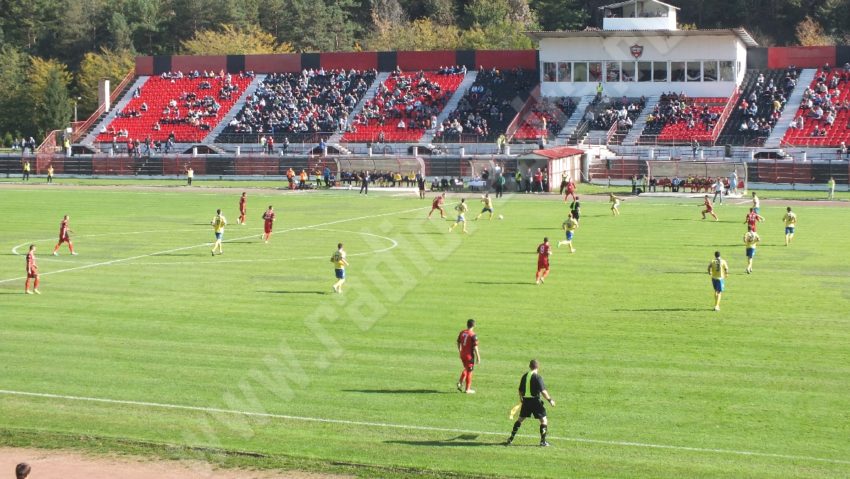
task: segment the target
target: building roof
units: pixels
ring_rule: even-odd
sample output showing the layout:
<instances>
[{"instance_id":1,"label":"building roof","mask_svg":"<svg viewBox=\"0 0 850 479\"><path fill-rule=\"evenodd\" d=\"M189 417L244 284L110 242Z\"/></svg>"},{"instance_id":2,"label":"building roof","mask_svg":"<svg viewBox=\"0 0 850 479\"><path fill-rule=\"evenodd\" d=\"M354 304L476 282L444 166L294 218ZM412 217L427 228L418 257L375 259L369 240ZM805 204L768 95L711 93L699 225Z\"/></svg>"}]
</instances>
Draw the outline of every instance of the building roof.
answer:
<instances>
[{"instance_id":1,"label":"building roof","mask_svg":"<svg viewBox=\"0 0 850 479\"><path fill-rule=\"evenodd\" d=\"M669 37L680 36L722 36L733 35L737 37L749 48L758 47L758 43L753 38L742 26L737 28L723 29L679 30L593 30L571 31L528 31L524 33L534 40L568 38L610 38L629 37L653 35Z\"/></svg>"},{"instance_id":2,"label":"building roof","mask_svg":"<svg viewBox=\"0 0 850 479\"><path fill-rule=\"evenodd\" d=\"M626 1L620 2L613 4L604 6L600 6L599 9L607 9L618 8L630 4L634 4L636 0L628 0ZM660 4L673 9L680 10L680 8L657 0L639 0L642 1L648 1L652 3Z\"/></svg>"},{"instance_id":3,"label":"building roof","mask_svg":"<svg viewBox=\"0 0 850 479\"><path fill-rule=\"evenodd\" d=\"M584 150L571 147L556 147L547 149L534 150L532 154L544 157L550 159L557 159L584 154Z\"/></svg>"}]
</instances>

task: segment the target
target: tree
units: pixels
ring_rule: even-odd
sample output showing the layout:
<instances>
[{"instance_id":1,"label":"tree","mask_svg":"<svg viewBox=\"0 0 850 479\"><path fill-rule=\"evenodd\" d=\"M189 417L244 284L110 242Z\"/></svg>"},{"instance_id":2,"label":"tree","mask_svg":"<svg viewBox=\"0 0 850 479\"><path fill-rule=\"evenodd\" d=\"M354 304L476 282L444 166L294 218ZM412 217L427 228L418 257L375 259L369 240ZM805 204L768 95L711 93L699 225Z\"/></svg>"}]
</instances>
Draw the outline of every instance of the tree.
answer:
<instances>
[{"instance_id":1,"label":"tree","mask_svg":"<svg viewBox=\"0 0 850 479\"><path fill-rule=\"evenodd\" d=\"M434 23L441 25L452 25L456 23L456 14L457 8L453 0L424 0L424 7L427 18L431 19Z\"/></svg>"},{"instance_id":2,"label":"tree","mask_svg":"<svg viewBox=\"0 0 850 479\"><path fill-rule=\"evenodd\" d=\"M396 50L403 51L446 50L457 49L460 43L460 30L454 25L437 25L429 19L419 19L388 30L384 32L375 32L371 38L367 39L367 48L371 50L386 51L392 51Z\"/></svg>"},{"instance_id":3,"label":"tree","mask_svg":"<svg viewBox=\"0 0 850 479\"><path fill-rule=\"evenodd\" d=\"M84 116L92 113L98 106L98 89L100 80L109 78L111 87L115 88L135 66L135 53L129 50L118 50L103 49L98 53L87 52L82 61L76 78L77 92L81 99L78 106Z\"/></svg>"},{"instance_id":4,"label":"tree","mask_svg":"<svg viewBox=\"0 0 850 479\"><path fill-rule=\"evenodd\" d=\"M181 43L183 52L192 55L217 55L240 54L287 53L294 51L289 43L278 43L275 37L256 26L251 26L240 29L231 25L223 25L217 30L205 30L197 32L194 37Z\"/></svg>"},{"instance_id":5,"label":"tree","mask_svg":"<svg viewBox=\"0 0 850 479\"><path fill-rule=\"evenodd\" d=\"M407 20L406 14L397 0L371 0L371 19L376 31L383 32L396 28L404 24Z\"/></svg>"},{"instance_id":6,"label":"tree","mask_svg":"<svg viewBox=\"0 0 850 479\"><path fill-rule=\"evenodd\" d=\"M817 46L830 45L834 44L834 40L826 34L821 24L807 15L802 21L798 23L795 30L798 41L801 46Z\"/></svg>"},{"instance_id":7,"label":"tree","mask_svg":"<svg viewBox=\"0 0 850 479\"><path fill-rule=\"evenodd\" d=\"M71 107L68 88L71 80L71 75L64 64L52 59L44 59L32 56L28 81L29 104L32 111L32 120L38 135L43 136L53 130L67 127L71 116Z\"/></svg>"},{"instance_id":8,"label":"tree","mask_svg":"<svg viewBox=\"0 0 850 479\"><path fill-rule=\"evenodd\" d=\"M112 14L110 18L108 30L111 36L110 46L113 50L120 51L135 51L132 36L132 31L123 13L117 11Z\"/></svg>"},{"instance_id":9,"label":"tree","mask_svg":"<svg viewBox=\"0 0 850 479\"><path fill-rule=\"evenodd\" d=\"M460 39L460 48L479 50L491 49L496 50L515 50L530 49L534 46L532 41L528 36L523 33L526 29L522 23L504 20L498 23L490 25L485 28L475 26L463 32Z\"/></svg>"},{"instance_id":10,"label":"tree","mask_svg":"<svg viewBox=\"0 0 850 479\"><path fill-rule=\"evenodd\" d=\"M0 50L0 110L2 114L0 118L0 132L12 132L23 131L29 133L27 129L31 124L27 109L25 90L29 60L26 54L10 45L4 45Z\"/></svg>"},{"instance_id":11,"label":"tree","mask_svg":"<svg viewBox=\"0 0 850 479\"><path fill-rule=\"evenodd\" d=\"M353 48L356 33L359 27L352 22L352 9L356 7L355 0L287 0L288 6L282 13L281 21L285 27L277 39L291 43L297 51L330 51L349 50Z\"/></svg>"},{"instance_id":12,"label":"tree","mask_svg":"<svg viewBox=\"0 0 850 479\"><path fill-rule=\"evenodd\" d=\"M589 18L587 10L578 5L575 0L531 0L530 4L532 8L536 13L542 29L547 31L564 30L580 30L585 27Z\"/></svg>"}]
</instances>

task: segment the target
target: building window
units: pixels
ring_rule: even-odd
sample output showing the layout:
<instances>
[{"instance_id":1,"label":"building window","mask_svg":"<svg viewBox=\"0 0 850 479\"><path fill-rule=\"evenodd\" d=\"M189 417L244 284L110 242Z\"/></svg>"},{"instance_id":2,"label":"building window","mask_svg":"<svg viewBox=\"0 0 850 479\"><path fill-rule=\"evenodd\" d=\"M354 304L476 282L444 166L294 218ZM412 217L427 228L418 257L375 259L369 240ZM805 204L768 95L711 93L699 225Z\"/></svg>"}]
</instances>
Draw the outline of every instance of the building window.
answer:
<instances>
[{"instance_id":1,"label":"building window","mask_svg":"<svg viewBox=\"0 0 850 479\"><path fill-rule=\"evenodd\" d=\"M558 71L557 76L558 74L557 82L572 82L572 72L571 63L567 62L558 62L557 67L558 65Z\"/></svg>"},{"instance_id":2,"label":"building window","mask_svg":"<svg viewBox=\"0 0 850 479\"><path fill-rule=\"evenodd\" d=\"M636 78L635 62L623 62L621 68L621 74L623 82L634 82Z\"/></svg>"},{"instance_id":3,"label":"building window","mask_svg":"<svg viewBox=\"0 0 850 479\"><path fill-rule=\"evenodd\" d=\"M655 61L657 62L653 62L653 78L655 82L668 82L668 65L666 61L662 62Z\"/></svg>"},{"instance_id":4,"label":"building window","mask_svg":"<svg viewBox=\"0 0 850 479\"><path fill-rule=\"evenodd\" d=\"M637 68L638 72L637 77L639 82L648 82L652 81L652 62L646 61L642 61L637 63Z\"/></svg>"},{"instance_id":5,"label":"building window","mask_svg":"<svg viewBox=\"0 0 850 479\"><path fill-rule=\"evenodd\" d=\"M720 61L720 81L729 82L735 81L734 65L734 61Z\"/></svg>"},{"instance_id":6,"label":"building window","mask_svg":"<svg viewBox=\"0 0 850 479\"><path fill-rule=\"evenodd\" d=\"M718 80L718 70L717 61L704 61L703 64L703 81L709 82L709 81L713 82Z\"/></svg>"},{"instance_id":7,"label":"building window","mask_svg":"<svg viewBox=\"0 0 850 479\"><path fill-rule=\"evenodd\" d=\"M702 80L701 67L701 62L687 62L687 81L692 82L699 82Z\"/></svg>"},{"instance_id":8,"label":"building window","mask_svg":"<svg viewBox=\"0 0 850 479\"><path fill-rule=\"evenodd\" d=\"M671 62L671 82L685 82L686 73L685 66L685 62Z\"/></svg>"},{"instance_id":9,"label":"building window","mask_svg":"<svg viewBox=\"0 0 850 479\"><path fill-rule=\"evenodd\" d=\"M544 62L543 65L544 78L544 82L556 82L556 63L552 62Z\"/></svg>"},{"instance_id":10,"label":"building window","mask_svg":"<svg viewBox=\"0 0 850 479\"><path fill-rule=\"evenodd\" d=\"M621 82L620 66L620 62L606 62L606 82Z\"/></svg>"},{"instance_id":11,"label":"building window","mask_svg":"<svg viewBox=\"0 0 850 479\"><path fill-rule=\"evenodd\" d=\"M587 82L588 78L587 63L583 62L575 62L573 65L574 82Z\"/></svg>"},{"instance_id":12,"label":"building window","mask_svg":"<svg viewBox=\"0 0 850 479\"><path fill-rule=\"evenodd\" d=\"M600 82L603 80L602 67L602 62L591 62L588 64L589 82Z\"/></svg>"}]
</instances>

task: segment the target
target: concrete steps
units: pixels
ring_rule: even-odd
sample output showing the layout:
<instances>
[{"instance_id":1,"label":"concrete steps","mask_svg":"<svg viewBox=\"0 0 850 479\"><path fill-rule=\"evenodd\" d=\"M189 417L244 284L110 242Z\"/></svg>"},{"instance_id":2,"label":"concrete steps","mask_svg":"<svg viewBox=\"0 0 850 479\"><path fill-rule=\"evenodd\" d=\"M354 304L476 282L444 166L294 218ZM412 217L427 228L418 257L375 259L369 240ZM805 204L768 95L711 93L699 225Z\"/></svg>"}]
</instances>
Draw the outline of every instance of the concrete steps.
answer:
<instances>
[{"instance_id":1,"label":"concrete steps","mask_svg":"<svg viewBox=\"0 0 850 479\"><path fill-rule=\"evenodd\" d=\"M566 144L573 135L583 119L586 111L594 99L596 95L588 95L581 98L570 118L566 122L557 136L556 144Z\"/></svg>"},{"instance_id":2,"label":"concrete steps","mask_svg":"<svg viewBox=\"0 0 850 479\"><path fill-rule=\"evenodd\" d=\"M646 125L647 118L654 110L660 99L660 96L651 96L646 98L646 103L641 114L634 123L630 131L624 138L622 142L623 146L635 146L643 132Z\"/></svg>"},{"instance_id":3,"label":"concrete steps","mask_svg":"<svg viewBox=\"0 0 850 479\"><path fill-rule=\"evenodd\" d=\"M467 72L465 77L446 105L437 117L437 125L432 125L431 129L427 130L419 142L425 144L430 144L436 134L437 126L447 119L450 114L457 109L459 102L468 91L477 79L478 71Z\"/></svg>"},{"instance_id":4,"label":"concrete steps","mask_svg":"<svg viewBox=\"0 0 850 479\"><path fill-rule=\"evenodd\" d=\"M121 98L102 119L93 125L93 127L80 143L87 146L93 146L96 139L102 127L109 124L127 105L133 98L133 93L136 89L141 87L147 80L150 76L140 76L129 86Z\"/></svg>"},{"instance_id":5,"label":"concrete steps","mask_svg":"<svg viewBox=\"0 0 850 479\"><path fill-rule=\"evenodd\" d=\"M266 79L267 75L263 74L255 76L251 83L241 93L239 98L216 126L205 137L201 143L210 144L214 143L217 137L222 133L229 123L242 109L248 96L254 92L262 82Z\"/></svg>"},{"instance_id":6,"label":"concrete steps","mask_svg":"<svg viewBox=\"0 0 850 479\"><path fill-rule=\"evenodd\" d=\"M804 91L809 87L814 79L817 69L803 69L798 77L796 85L792 93L787 101L786 106L777 122L776 126L771 133L764 145L767 148L780 148L781 142L787 131L791 122L795 117L801 104Z\"/></svg>"},{"instance_id":7,"label":"concrete steps","mask_svg":"<svg viewBox=\"0 0 850 479\"><path fill-rule=\"evenodd\" d=\"M361 113L367 101L374 99L374 98L379 86L389 78L390 72L379 72L372 84L349 115L349 121ZM344 129L341 130L336 132L328 138L327 143L330 144L340 144L345 133Z\"/></svg>"}]
</instances>

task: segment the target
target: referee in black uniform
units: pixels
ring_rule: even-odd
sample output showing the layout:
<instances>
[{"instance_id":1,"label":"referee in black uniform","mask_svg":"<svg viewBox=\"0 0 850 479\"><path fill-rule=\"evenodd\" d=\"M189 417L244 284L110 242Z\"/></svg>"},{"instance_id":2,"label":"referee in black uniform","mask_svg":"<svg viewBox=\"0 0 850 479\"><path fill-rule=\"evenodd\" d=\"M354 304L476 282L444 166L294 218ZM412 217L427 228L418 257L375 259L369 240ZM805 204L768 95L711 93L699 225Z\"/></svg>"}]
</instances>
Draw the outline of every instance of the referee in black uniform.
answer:
<instances>
[{"instance_id":1,"label":"referee in black uniform","mask_svg":"<svg viewBox=\"0 0 850 479\"><path fill-rule=\"evenodd\" d=\"M550 446L546 440L547 430L547 413L541 398L541 396L547 400L551 406L555 407L555 402L549 394L543 380L538 371L539 367L538 361L534 359L530 361L529 367L530 371L523 375L520 382L518 390L522 403L519 418L514 424L511 434L505 445L510 445L513 441L524 420L532 415L540 421L540 434L541 438L540 447Z\"/></svg>"}]
</instances>

